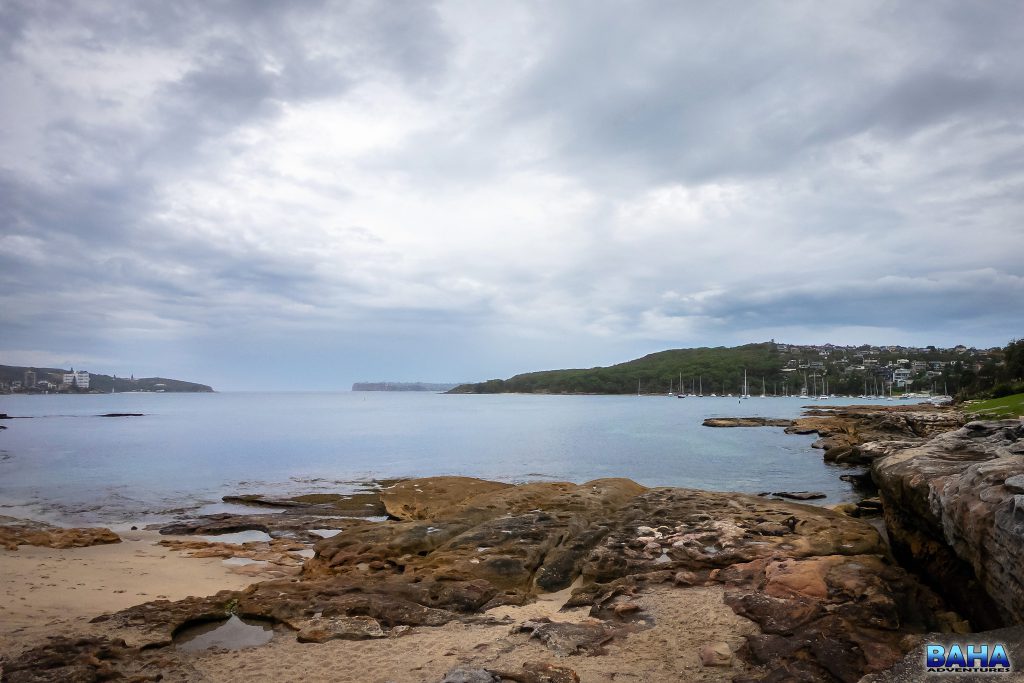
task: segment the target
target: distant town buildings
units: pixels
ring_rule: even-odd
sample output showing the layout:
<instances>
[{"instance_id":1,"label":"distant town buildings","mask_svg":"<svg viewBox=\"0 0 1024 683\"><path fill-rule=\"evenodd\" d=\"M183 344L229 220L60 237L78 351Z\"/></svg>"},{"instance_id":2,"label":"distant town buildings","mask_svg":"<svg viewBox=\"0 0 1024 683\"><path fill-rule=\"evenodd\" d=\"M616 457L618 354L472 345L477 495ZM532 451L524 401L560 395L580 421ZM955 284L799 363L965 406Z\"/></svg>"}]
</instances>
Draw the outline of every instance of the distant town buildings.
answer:
<instances>
[{"instance_id":1,"label":"distant town buildings","mask_svg":"<svg viewBox=\"0 0 1024 683\"><path fill-rule=\"evenodd\" d=\"M62 385L64 387L75 387L79 389L88 389L90 384L90 377L88 371L79 371L77 372L72 368L70 372L63 374Z\"/></svg>"},{"instance_id":2,"label":"distant town buildings","mask_svg":"<svg viewBox=\"0 0 1024 683\"><path fill-rule=\"evenodd\" d=\"M805 378L838 377L847 378L850 382L861 381L869 391L879 380L883 388L893 387L910 391L912 387L928 391L937 382L943 381L952 366L956 366L957 372L966 371L978 372L1000 349L977 349L960 345L950 348L928 347L907 347L895 345L874 346L870 345L853 346L776 344L775 349L781 358L782 374L797 373Z\"/></svg>"},{"instance_id":3,"label":"distant town buildings","mask_svg":"<svg viewBox=\"0 0 1024 683\"><path fill-rule=\"evenodd\" d=\"M70 372L58 371L41 371L36 368L7 368L6 376L0 376L0 393L18 392L35 393L64 392L82 390L91 391L92 378L89 372L82 370L76 372L73 368ZM11 377L12 369L20 373L20 378ZM5 366L0 366L1 373Z\"/></svg>"}]
</instances>

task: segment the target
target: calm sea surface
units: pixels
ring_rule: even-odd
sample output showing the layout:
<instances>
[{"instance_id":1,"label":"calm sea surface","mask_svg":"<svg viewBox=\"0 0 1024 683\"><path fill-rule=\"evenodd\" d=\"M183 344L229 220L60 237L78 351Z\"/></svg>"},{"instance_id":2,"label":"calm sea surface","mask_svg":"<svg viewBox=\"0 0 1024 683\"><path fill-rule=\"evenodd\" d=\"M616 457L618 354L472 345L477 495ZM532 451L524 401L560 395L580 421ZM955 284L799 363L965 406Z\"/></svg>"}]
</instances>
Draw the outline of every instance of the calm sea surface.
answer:
<instances>
[{"instance_id":1,"label":"calm sea surface","mask_svg":"<svg viewBox=\"0 0 1024 683\"><path fill-rule=\"evenodd\" d=\"M794 398L749 399L612 396L452 395L371 392L367 393L259 393L0 396L0 412L33 418L5 420L0 435L0 514L48 519L61 523L126 523L162 520L184 511L230 509L219 502L221 495L244 492L278 493L349 489L353 482L384 478L452 474L509 481L562 480L581 482L600 477L627 477L646 485L670 485L730 491L818 490L829 494L828 503L853 498L849 485L838 478L845 470L822 463L821 452L810 448L813 437L784 435L781 428L715 429L700 426L704 417L746 415L794 418L808 401ZM95 415L111 412L144 412L144 417L100 418ZM855 399L835 399L818 405L853 403Z\"/></svg>"}]
</instances>

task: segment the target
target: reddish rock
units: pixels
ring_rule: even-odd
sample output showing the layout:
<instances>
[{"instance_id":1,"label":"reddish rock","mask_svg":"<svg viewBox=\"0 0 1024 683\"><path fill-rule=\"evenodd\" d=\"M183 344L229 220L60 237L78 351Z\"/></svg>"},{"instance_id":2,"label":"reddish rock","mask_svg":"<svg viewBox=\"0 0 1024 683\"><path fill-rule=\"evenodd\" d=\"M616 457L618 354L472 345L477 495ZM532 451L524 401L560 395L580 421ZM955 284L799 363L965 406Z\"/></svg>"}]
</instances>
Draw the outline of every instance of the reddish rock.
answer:
<instances>
[{"instance_id":1,"label":"reddish rock","mask_svg":"<svg viewBox=\"0 0 1024 683\"><path fill-rule=\"evenodd\" d=\"M297 635L297 641L302 642L321 643L336 639L347 640L362 640L378 638L382 638L386 636L379 622L368 616L335 616L333 617L315 617L305 622L301 627Z\"/></svg>"},{"instance_id":2,"label":"reddish rock","mask_svg":"<svg viewBox=\"0 0 1024 683\"><path fill-rule=\"evenodd\" d=\"M718 641L703 644L700 648L699 655L702 665L706 667L727 667L731 665L733 657L732 651L728 643Z\"/></svg>"},{"instance_id":3,"label":"reddish rock","mask_svg":"<svg viewBox=\"0 0 1024 683\"><path fill-rule=\"evenodd\" d=\"M29 545L63 549L121 542L120 537L108 528L61 528L41 522L0 516L0 545L7 550L17 550L18 545Z\"/></svg>"}]
</instances>

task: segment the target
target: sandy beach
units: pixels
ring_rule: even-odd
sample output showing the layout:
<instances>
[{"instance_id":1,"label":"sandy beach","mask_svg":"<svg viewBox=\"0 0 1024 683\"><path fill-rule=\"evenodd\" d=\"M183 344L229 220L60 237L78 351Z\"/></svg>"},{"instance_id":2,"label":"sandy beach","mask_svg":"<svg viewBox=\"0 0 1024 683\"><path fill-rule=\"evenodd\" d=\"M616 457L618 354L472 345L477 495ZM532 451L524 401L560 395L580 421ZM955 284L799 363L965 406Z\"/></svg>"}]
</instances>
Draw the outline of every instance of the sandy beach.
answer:
<instances>
[{"instance_id":1,"label":"sandy beach","mask_svg":"<svg viewBox=\"0 0 1024 683\"><path fill-rule=\"evenodd\" d=\"M167 538L154 531L128 531L119 533L121 543L62 549L23 545L16 551L0 549L0 592L4 605L0 620L0 655L10 655L46 641L47 636L89 632L91 618L151 600L167 598L171 600L211 594L223 589L241 589L258 579L240 573L217 558L193 558L156 544Z\"/></svg>"},{"instance_id":2,"label":"sandy beach","mask_svg":"<svg viewBox=\"0 0 1024 683\"><path fill-rule=\"evenodd\" d=\"M121 532L122 543L65 549L22 546L16 551L0 551L0 592L6 605L0 623L0 656L9 657L46 642L52 636L104 635L109 630L104 623L89 623L93 617L152 600L208 595L224 589L240 589L261 578L212 558L190 557L156 543L169 538L152 531ZM502 606L488 611L492 624L451 623L438 627L414 627L398 638L368 641L335 640L319 644L297 642L293 633L279 630L270 643L257 648L229 651L216 649L188 656L175 656L175 663L164 674L167 681L250 681L255 675L264 680L343 681L439 681L452 667L467 666L516 671L529 661L551 661L551 652L527 634L514 632L512 625L544 618L576 623L590 622L587 607L560 612L572 588L539 596L536 602L522 607ZM658 681L662 680L725 681L748 669L738 660L726 668L701 667L698 648L709 640L720 640L738 649L744 634L757 632L756 624L734 614L724 603L722 588L702 587L684 591L662 588L637 598L638 603L660 626L609 644L605 657L574 656L566 662L586 681Z\"/></svg>"},{"instance_id":3,"label":"sandy beach","mask_svg":"<svg viewBox=\"0 0 1024 683\"><path fill-rule=\"evenodd\" d=\"M736 615L723 603L721 587L703 587L685 590L656 588L636 600L659 626L637 632L608 644L605 655L556 657L545 645L523 633L513 633L512 625L533 619L548 618L562 622L588 622L587 608L558 612L570 590L540 596L537 602L523 607L501 607L488 611L486 616L508 617L508 624L490 625L449 624L432 628L416 627L401 637L364 641L335 640L320 644L298 643L291 634L280 634L265 646L248 650L200 653L190 661L202 680L244 683L258 674L262 680L359 683L404 683L440 681L453 667L480 668L513 672L522 671L525 662L550 662L573 669L584 682L656 683L668 681L725 682L752 670L736 657L730 667L703 667L699 657L700 647L709 640L727 642L734 650L742 644L744 634L760 632L754 623Z\"/></svg>"}]
</instances>

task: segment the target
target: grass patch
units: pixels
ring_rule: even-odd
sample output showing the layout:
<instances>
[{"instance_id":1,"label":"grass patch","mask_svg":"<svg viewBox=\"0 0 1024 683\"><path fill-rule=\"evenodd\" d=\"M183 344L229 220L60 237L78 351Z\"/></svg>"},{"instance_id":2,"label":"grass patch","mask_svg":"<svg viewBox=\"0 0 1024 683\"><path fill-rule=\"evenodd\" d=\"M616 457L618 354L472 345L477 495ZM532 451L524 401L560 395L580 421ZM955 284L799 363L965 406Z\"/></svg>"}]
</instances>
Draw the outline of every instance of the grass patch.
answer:
<instances>
[{"instance_id":1,"label":"grass patch","mask_svg":"<svg viewBox=\"0 0 1024 683\"><path fill-rule=\"evenodd\" d=\"M996 399L969 402L964 409L965 413L971 417L984 418L1012 418L1024 416L1024 392Z\"/></svg>"}]
</instances>

